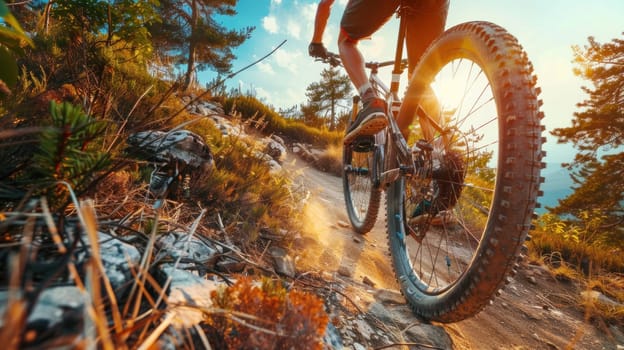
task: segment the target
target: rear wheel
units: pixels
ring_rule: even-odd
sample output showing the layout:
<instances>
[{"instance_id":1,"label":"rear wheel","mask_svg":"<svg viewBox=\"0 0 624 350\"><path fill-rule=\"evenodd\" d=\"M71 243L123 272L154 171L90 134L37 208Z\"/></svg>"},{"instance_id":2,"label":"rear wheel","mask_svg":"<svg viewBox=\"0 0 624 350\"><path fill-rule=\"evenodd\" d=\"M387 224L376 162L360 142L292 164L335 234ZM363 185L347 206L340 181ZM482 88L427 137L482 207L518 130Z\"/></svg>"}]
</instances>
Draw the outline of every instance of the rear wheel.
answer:
<instances>
[{"instance_id":1,"label":"rear wheel","mask_svg":"<svg viewBox=\"0 0 624 350\"><path fill-rule=\"evenodd\" d=\"M538 93L530 62L517 40L499 26L485 22L470 22L448 29L424 54L410 81L397 123L413 151L418 171L412 178L403 177L390 186L387 193L388 238L394 269L404 295L415 313L429 319L444 322L454 322L473 316L486 306L515 270L518 257L529 230L539 188L543 155ZM442 129L421 126L429 119L433 119Z\"/></svg>"},{"instance_id":2,"label":"rear wheel","mask_svg":"<svg viewBox=\"0 0 624 350\"><path fill-rule=\"evenodd\" d=\"M354 230L360 234L364 234L370 231L375 224L380 204L381 192L373 180L380 169L379 164L381 149L375 145L375 140L373 136L359 139L348 145L345 145L343 149L343 190L348 216Z\"/></svg>"}]
</instances>

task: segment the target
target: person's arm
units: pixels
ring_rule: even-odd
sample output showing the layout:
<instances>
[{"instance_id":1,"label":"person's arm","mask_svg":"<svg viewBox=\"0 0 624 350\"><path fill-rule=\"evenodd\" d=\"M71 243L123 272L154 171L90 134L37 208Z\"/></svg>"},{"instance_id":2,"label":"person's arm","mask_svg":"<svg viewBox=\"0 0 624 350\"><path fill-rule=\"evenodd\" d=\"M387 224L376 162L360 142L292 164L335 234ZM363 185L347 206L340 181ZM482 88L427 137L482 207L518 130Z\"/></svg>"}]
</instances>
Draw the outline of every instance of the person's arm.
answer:
<instances>
[{"instance_id":1,"label":"person's arm","mask_svg":"<svg viewBox=\"0 0 624 350\"><path fill-rule=\"evenodd\" d=\"M314 24L314 31L312 39L308 49L310 56L315 57L325 58L327 55L327 50L323 44L323 36L327 23L329 17L331 12L331 7L334 1L335 0L321 0L318 6Z\"/></svg>"},{"instance_id":2,"label":"person's arm","mask_svg":"<svg viewBox=\"0 0 624 350\"><path fill-rule=\"evenodd\" d=\"M331 12L331 7L334 1L335 0L321 0L318 6L314 24L314 31L311 43L322 43L323 39L323 35Z\"/></svg>"}]
</instances>

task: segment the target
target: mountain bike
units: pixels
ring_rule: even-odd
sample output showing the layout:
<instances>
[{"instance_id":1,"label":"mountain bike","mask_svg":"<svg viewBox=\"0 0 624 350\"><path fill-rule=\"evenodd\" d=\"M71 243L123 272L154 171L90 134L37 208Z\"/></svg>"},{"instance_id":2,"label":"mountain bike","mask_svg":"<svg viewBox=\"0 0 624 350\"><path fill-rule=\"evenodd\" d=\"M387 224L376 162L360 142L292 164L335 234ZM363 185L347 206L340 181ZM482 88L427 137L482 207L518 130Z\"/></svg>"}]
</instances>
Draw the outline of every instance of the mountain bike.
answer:
<instances>
[{"instance_id":1,"label":"mountain bike","mask_svg":"<svg viewBox=\"0 0 624 350\"><path fill-rule=\"evenodd\" d=\"M386 99L389 127L373 136L361 137L343 147L343 186L348 216L355 231L364 234L375 225L382 194L385 190L387 235L393 268L402 293L415 314L430 320L445 322L456 322L473 316L488 305L515 273L529 232L543 181L540 172L544 166L541 101L532 65L518 41L502 27L489 22L476 21L460 24L445 31L424 53L410 78L402 101L398 96L400 76L407 64L401 55L406 32L399 30L395 59L387 62L367 62L370 84ZM379 68L392 66L392 84L388 88L378 76ZM333 65L340 64L337 54L331 54L323 61ZM360 107L356 96L351 115L352 123Z\"/></svg>"}]
</instances>

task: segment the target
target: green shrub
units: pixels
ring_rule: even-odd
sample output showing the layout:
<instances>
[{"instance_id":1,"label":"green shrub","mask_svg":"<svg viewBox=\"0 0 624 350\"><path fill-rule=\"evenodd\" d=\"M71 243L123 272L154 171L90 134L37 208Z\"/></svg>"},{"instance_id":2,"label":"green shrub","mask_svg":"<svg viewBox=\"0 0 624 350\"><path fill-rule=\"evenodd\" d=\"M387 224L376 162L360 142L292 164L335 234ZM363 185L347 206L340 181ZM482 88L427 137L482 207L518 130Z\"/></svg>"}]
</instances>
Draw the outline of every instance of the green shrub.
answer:
<instances>
[{"instance_id":1,"label":"green shrub","mask_svg":"<svg viewBox=\"0 0 624 350\"><path fill-rule=\"evenodd\" d=\"M593 273L615 272L620 273L624 273L624 255L620 248L599 242L593 242L583 239L579 239L579 237L587 237L586 233L576 225L565 221L552 214L544 214L539 219L537 223L537 228L531 233L532 239L528 243L528 247L539 255L551 257L555 257L554 263L557 264L562 260L575 266L586 270L590 264Z\"/></svg>"},{"instance_id":2,"label":"green shrub","mask_svg":"<svg viewBox=\"0 0 624 350\"><path fill-rule=\"evenodd\" d=\"M250 96L236 96L228 98L224 101L224 107L226 111L235 111L241 114L243 120L262 118L265 124L264 134L276 134L282 136L295 142L308 143L318 146L326 146L341 143L344 134L341 132L322 130L308 126L301 122L293 120L285 119L276 112L255 98Z\"/></svg>"}]
</instances>

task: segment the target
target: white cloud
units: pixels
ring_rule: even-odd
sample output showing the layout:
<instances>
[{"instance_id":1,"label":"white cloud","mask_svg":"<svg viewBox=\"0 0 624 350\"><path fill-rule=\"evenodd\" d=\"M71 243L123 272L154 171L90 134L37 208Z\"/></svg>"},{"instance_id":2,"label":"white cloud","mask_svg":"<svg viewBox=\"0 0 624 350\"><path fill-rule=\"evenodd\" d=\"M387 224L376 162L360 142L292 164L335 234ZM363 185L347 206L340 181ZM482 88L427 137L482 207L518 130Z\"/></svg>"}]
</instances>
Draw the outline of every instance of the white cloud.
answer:
<instances>
[{"instance_id":1,"label":"white cloud","mask_svg":"<svg viewBox=\"0 0 624 350\"><path fill-rule=\"evenodd\" d=\"M301 8L299 12L300 18L301 18L306 22L313 23L314 20L316 15L317 8L317 4L313 3L309 3L311 4L304 4Z\"/></svg>"},{"instance_id":2,"label":"white cloud","mask_svg":"<svg viewBox=\"0 0 624 350\"><path fill-rule=\"evenodd\" d=\"M260 71L266 74L273 75L275 75L275 72L271 64L263 62L258 62L257 65Z\"/></svg>"},{"instance_id":3,"label":"white cloud","mask_svg":"<svg viewBox=\"0 0 624 350\"><path fill-rule=\"evenodd\" d=\"M275 52L275 60L278 66L286 69L294 73L298 72L300 65L301 57L304 55L299 51L289 51L285 49L280 49Z\"/></svg>"},{"instance_id":4,"label":"white cloud","mask_svg":"<svg viewBox=\"0 0 624 350\"><path fill-rule=\"evenodd\" d=\"M292 19L288 19L287 29L289 34L296 39L300 39L301 32L301 28L300 24L296 21Z\"/></svg>"},{"instance_id":5,"label":"white cloud","mask_svg":"<svg viewBox=\"0 0 624 350\"><path fill-rule=\"evenodd\" d=\"M275 17L273 16L267 16L262 19L262 25L264 29L268 32L273 34L277 33L279 28Z\"/></svg>"},{"instance_id":6,"label":"white cloud","mask_svg":"<svg viewBox=\"0 0 624 350\"><path fill-rule=\"evenodd\" d=\"M271 0L271 6L279 6L282 2L281 0Z\"/></svg>"}]
</instances>

